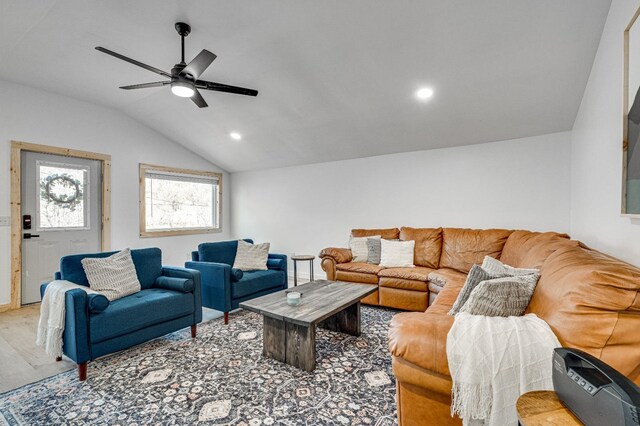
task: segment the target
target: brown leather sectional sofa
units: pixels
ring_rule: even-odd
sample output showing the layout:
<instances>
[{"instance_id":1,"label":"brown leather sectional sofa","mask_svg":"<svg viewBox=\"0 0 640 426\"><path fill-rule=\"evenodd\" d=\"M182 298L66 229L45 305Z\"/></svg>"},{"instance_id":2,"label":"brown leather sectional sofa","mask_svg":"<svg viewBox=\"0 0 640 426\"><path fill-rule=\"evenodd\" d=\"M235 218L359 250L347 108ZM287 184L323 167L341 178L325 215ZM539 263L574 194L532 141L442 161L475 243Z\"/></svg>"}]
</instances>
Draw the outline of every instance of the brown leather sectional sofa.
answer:
<instances>
[{"instance_id":1,"label":"brown leather sectional sofa","mask_svg":"<svg viewBox=\"0 0 640 426\"><path fill-rule=\"evenodd\" d=\"M482 263L484 256L490 255L514 267L540 268L541 276L527 311L537 315L548 323L563 346L582 349L598 357L640 384L640 269L589 248L563 234L492 229L482 230L447 228L425 229L407 228L352 230L352 236L377 235L391 239L415 240L414 268L390 268L386 270L370 265L350 262L351 256L349 249L330 248L321 251L322 265L329 279L333 279L377 285L379 289L365 303L413 311L395 315L390 326L389 341L397 387L399 424L404 425L434 425L461 424L460 419L450 417L451 382L446 353L446 337L455 317L447 315L458 294L472 265Z\"/></svg>"}]
</instances>

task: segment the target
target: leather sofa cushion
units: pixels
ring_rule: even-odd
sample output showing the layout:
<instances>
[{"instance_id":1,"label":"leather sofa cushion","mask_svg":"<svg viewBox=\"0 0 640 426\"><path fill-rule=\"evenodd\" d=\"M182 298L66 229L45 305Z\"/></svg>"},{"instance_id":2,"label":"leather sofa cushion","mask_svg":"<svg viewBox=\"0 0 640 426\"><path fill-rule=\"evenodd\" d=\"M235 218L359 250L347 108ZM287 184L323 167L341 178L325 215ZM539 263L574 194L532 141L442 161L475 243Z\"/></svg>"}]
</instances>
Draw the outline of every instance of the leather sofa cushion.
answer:
<instances>
[{"instance_id":1,"label":"leather sofa cushion","mask_svg":"<svg viewBox=\"0 0 640 426\"><path fill-rule=\"evenodd\" d=\"M336 270L335 279L339 281L344 281L357 283L368 284L378 284L379 278L377 274L369 273L357 272L340 270Z\"/></svg>"},{"instance_id":2,"label":"leather sofa cushion","mask_svg":"<svg viewBox=\"0 0 640 426\"><path fill-rule=\"evenodd\" d=\"M412 312L401 313L394 316L391 321L388 334L389 338L389 348L392 354L420 367L440 374L450 376L446 352L446 338L454 320L453 316L431 313L429 308L425 313Z\"/></svg>"},{"instance_id":3,"label":"leather sofa cushion","mask_svg":"<svg viewBox=\"0 0 640 426\"><path fill-rule=\"evenodd\" d=\"M134 294L110 302L109 306L102 312L90 316L90 339L92 343L97 343L120 336L157 324L194 313L195 308L194 293L186 293L157 288L142 290Z\"/></svg>"},{"instance_id":4,"label":"leather sofa cushion","mask_svg":"<svg viewBox=\"0 0 640 426\"><path fill-rule=\"evenodd\" d=\"M483 230L473 229L443 228L443 246L439 266L441 268L450 268L464 273L468 272L473 264L481 264L486 255L496 258L500 258L502 250L508 238L512 231L500 229L491 229Z\"/></svg>"},{"instance_id":5,"label":"leather sofa cushion","mask_svg":"<svg viewBox=\"0 0 640 426\"><path fill-rule=\"evenodd\" d=\"M433 271L433 268L423 267L414 267L412 268L385 268L379 271L378 274L379 277L388 277L427 282L429 273Z\"/></svg>"},{"instance_id":6,"label":"leather sofa cushion","mask_svg":"<svg viewBox=\"0 0 640 426\"><path fill-rule=\"evenodd\" d=\"M361 262L349 262L347 263L340 263L336 265L336 269L340 271L344 271L365 273L377 275L383 268L377 265Z\"/></svg>"},{"instance_id":7,"label":"leather sofa cushion","mask_svg":"<svg viewBox=\"0 0 640 426\"><path fill-rule=\"evenodd\" d=\"M415 240L414 257L414 265L421 266L432 268L438 268L442 245L442 228L420 228L402 227L399 236L400 240L406 241Z\"/></svg>"},{"instance_id":8,"label":"leather sofa cushion","mask_svg":"<svg viewBox=\"0 0 640 426\"><path fill-rule=\"evenodd\" d=\"M427 282L415 280L401 278L389 277L385 277L381 276L379 279L379 286L382 287L392 288L405 290L416 291L426 293L428 290L428 286Z\"/></svg>"},{"instance_id":9,"label":"leather sofa cushion","mask_svg":"<svg viewBox=\"0 0 640 426\"><path fill-rule=\"evenodd\" d=\"M434 302L430 306L427 311L432 313L436 313L444 315L448 314L456 300L466 280L466 275L465 278L458 278L449 280L440 291Z\"/></svg>"},{"instance_id":10,"label":"leather sofa cushion","mask_svg":"<svg viewBox=\"0 0 640 426\"><path fill-rule=\"evenodd\" d=\"M257 270L255 271L244 271L243 277L238 281L232 283L232 298L235 299L242 298L246 296L266 290L278 287L282 287L286 279L284 271L278 270Z\"/></svg>"},{"instance_id":11,"label":"leather sofa cushion","mask_svg":"<svg viewBox=\"0 0 640 426\"><path fill-rule=\"evenodd\" d=\"M351 234L352 237L362 237L375 236L380 235L384 239L399 239L400 230L397 228L388 228L386 229L352 229Z\"/></svg>"},{"instance_id":12,"label":"leather sofa cushion","mask_svg":"<svg viewBox=\"0 0 640 426\"><path fill-rule=\"evenodd\" d=\"M505 244L500 257L500 261L508 265L518 268L531 268L540 269L545 260L555 251L562 248L570 246L578 246L578 241L574 240L570 240L568 235L554 232L548 232L542 233L523 230L517 230L510 235Z\"/></svg>"},{"instance_id":13,"label":"leather sofa cushion","mask_svg":"<svg viewBox=\"0 0 640 426\"><path fill-rule=\"evenodd\" d=\"M464 284L467 274L452 269L446 268L440 268L429 273L429 281L435 285L441 288L448 282L451 281L461 282Z\"/></svg>"},{"instance_id":14,"label":"leather sofa cushion","mask_svg":"<svg viewBox=\"0 0 640 426\"><path fill-rule=\"evenodd\" d=\"M527 312L535 313L549 324L563 346L582 349L601 359L632 379L637 381L640 377L640 341L637 334L640 329L640 269L601 253L581 247L569 247L555 251L549 256L541 267L541 276L528 308Z\"/></svg>"}]
</instances>

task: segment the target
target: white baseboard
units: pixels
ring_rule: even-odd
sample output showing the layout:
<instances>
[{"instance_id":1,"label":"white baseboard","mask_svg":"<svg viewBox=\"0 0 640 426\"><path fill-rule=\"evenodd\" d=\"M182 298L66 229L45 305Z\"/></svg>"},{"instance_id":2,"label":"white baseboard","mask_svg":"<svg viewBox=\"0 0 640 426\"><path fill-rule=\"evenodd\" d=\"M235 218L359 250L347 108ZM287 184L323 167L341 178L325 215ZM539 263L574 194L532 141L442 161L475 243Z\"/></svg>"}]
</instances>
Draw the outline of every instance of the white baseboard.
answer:
<instances>
[{"instance_id":1,"label":"white baseboard","mask_svg":"<svg viewBox=\"0 0 640 426\"><path fill-rule=\"evenodd\" d=\"M298 271L297 278L299 284L305 283L310 281L310 272L304 272ZM322 280L326 279L326 273L323 271L314 271L314 280ZM293 271L289 271L288 282L289 280L290 285L293 285L294 279L293 275Z\"/></svg>"}]
</instances>

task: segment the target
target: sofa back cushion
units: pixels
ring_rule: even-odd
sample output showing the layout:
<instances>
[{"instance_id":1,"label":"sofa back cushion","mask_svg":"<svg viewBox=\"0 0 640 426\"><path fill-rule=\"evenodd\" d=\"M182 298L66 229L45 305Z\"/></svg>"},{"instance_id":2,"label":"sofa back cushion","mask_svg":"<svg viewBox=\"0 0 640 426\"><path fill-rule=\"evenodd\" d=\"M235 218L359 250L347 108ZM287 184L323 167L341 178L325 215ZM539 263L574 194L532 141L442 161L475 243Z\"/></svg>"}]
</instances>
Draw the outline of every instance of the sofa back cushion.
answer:
<instances>
[{"instance_id":1,"label":"sofa back cushion","mask_svg":"<svg viewBox=\"0 0 640 426\"><path fill-rule=\"evenodd\" d=\"M415 240L414 259L414 265L438 269L442 246L442 228L420 228L402 227L399 236L400 240L406 241Z\"/></svg>"},{"instance_id":2,"label":"sofa back cushion","mask_svg":"<svg viewBox=\"0 0 640 426\"><path fill-rule=\"evenodd\" d=\"M569 239L569 235L552 232L546 232L542 233L523 230L517 230L512 233L507 240L504 246L500 259L505 264L518 268L532 268L539 269L550 254L559 249L570 246L578 246L578 241Z\"/></svg>"},{"instance_id":3,"label":"sofa back cushion","mask_svg":"<svg viewBox=\"0 0 640 426\"><path fill-rule=\"evenodd\" d=\"M138 279L142 289L151 288L162 272L162 267L161 250L158 248L147 248L143 249L135 249L131 250L131 257L135 266ZM61 279L70 281L76 284L90 286L82 264L82 259L87 258L104 258L109 257L118 252L116 251L96 253L69 255L62 258L60 262L60 273Z\"/></svg>"},{"instance_id":4,"label":"sofa back cushion","mask_svg":"<svg viewBox=\"0 0 640 426\"><path fill-rule=\"evenodd\" d=\"M198 257L197 261L204 262L222 263L230 266L234 265L237 250L238 242L236 239L231 241L224 241L208 243L201 243L198 247ZM249 239L244 239L244 241L253 244L253 240Z\"/></svg>"},{"instance_id":5,"label":"sofa back cushion","mask_svg":"<svg viewBox=\"0 0 640 426\"><path fill-rule=\"evenodd\" d=\"M490 256L495 258L499 258L505 243L512 231L501 229L489 229L485 230L452 228L444 228L442 231L443 242L442 243L442 252L439 264L439 268L450 268L465 273L467 273L474 264L482 264L485 256Z\"/></svg>"},{"instance_id":6,"label":"sofa back cushion","mask_svg":"<svg viewBox=\"0 0 640 426\"><path fill-rule=\"evenodd\" d=\"M565 247L552 253L543 264L541 268L541 276L526 313L533 312L549 324L563 346L581 349L601 359L637 382L640 380L640 300L640 269L596 251L580 247Z\"/></svg>"},{"instance_id":7,"label":"sofa back cushion","mask_svg":"<svg viewBox=\"0 0 640 426\"><path fill-rule=\"evenodd\" d=\"M384 239L399 239L400 230L397 228L388 228L384 229L351 229L351 237L364 237L375 236L379 235Z\"/></svg>"}]
</instances>

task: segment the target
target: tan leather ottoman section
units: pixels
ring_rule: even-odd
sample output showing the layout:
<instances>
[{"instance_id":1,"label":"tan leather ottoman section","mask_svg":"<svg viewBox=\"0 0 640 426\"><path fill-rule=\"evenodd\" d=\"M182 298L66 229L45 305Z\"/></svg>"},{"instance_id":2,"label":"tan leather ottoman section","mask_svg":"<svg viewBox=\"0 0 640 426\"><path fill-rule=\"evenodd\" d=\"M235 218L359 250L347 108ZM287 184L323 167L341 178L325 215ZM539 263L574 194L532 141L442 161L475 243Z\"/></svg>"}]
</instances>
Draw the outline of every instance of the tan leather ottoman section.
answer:
<instances>
[{"instance_id":1,"label":"tan leather ottoman section","mask_svg":"<svg viewBox=\"0 0 640 426\"><path fill-rule=\"evenodd\" d=\"M399 309L410 311L424 312L428 306L428 293L387 287L379 287L379 304L382 306Z\"/></svg>"}]
</instances>

